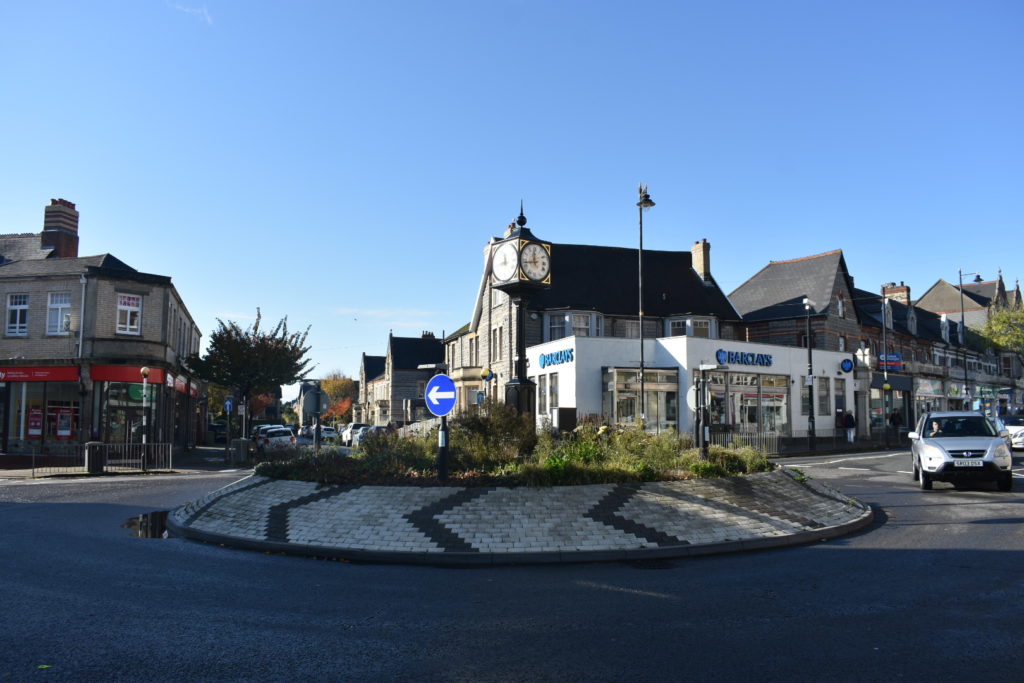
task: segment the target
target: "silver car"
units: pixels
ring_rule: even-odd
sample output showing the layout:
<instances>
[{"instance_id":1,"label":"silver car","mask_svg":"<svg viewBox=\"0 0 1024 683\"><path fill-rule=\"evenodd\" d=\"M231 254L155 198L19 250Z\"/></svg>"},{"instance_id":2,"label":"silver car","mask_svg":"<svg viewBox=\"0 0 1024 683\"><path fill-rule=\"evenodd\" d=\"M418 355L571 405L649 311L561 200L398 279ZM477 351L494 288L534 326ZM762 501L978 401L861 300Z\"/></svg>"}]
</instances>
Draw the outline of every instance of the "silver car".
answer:
<instances>
[{"instance_id":1,"label":"silver car","mask_svg":"<svg viewBox=\"0 0 1024 683\"><path fill-rule=\"evenodd\" d=\"M1000 491L1012 491L1012 456L1005 440L1007 432L997 432L991 421L980 413L967 411L927 412L919 420L915 431L910 432L913 475L923 490L931 490L933 481L942 481L956 484L980 481L995 481Z\"/></svg>"}]
</instances>

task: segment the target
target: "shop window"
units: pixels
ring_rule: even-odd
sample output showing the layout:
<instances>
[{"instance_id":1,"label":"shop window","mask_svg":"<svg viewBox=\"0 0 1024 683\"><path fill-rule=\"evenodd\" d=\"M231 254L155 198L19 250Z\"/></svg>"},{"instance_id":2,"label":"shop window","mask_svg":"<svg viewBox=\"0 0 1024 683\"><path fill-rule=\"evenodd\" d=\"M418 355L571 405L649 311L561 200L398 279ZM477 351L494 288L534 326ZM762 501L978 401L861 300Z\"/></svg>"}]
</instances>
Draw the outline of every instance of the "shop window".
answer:
<instances>
[{"instance_id":1,"label":"shop window","mask_svg":"<svg viewBox=\"0 0 1024 683\"><path fill-rule=\"evenodd\" d=\"M537 384L537 406L538 414L543 415L547 415L547 375L540 375Z\"/></svg>"},{"instance_id":2,"label":"shop window","mask_svg":"<svg viewBox=\"0 0 1024 683\"><path fill-rule=\"evenodd\" d=\"M141 333L141 319L142 297L137 295L117 294L117 321L116 332L124 334L133 334L137 335Z\"/></svg>"},{"instance_id":3,"label":"shop window","mask_svg":"<svg viewBox=\"0 0 1024 683\"><path fill-rule=\"evenodd\" d=\"M71 296L70 292L51 292L48 296L47 331L47 335L66 335L70 333L70 310Z\"/></svg>"},{"instance_id":4,"label":"shop window","mask_svg":"<svg viewBox=\"0 0 1024 683\"><path fill-rule=\"evenodd\" d=\"M549 377L549 405L551 410L554 411L559 407L559 388L558 373L552 373Z\"/></svg>"},{"instance_id":5,"label":"shop window","mask_svg":"<svg viewBox=\"0 0 1024 683\"><path fill-rule=\"evenodd\" d=\"M7 301L7 317L6 336L27 336L28 330L28 314L29 294L9 294Z\"/></svg>"}]
</instances>

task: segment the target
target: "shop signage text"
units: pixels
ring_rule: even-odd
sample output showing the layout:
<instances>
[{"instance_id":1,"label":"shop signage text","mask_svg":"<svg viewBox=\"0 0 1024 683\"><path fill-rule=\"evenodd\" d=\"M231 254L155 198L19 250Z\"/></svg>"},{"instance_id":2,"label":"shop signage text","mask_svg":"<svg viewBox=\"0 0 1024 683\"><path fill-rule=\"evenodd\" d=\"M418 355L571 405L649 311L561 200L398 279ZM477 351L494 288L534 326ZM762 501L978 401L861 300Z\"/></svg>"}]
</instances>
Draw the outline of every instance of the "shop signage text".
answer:
<instances>
[{"instance_id":1,"label":"shop signage text","mask_svg":"<svg viewBox=\"0 0 1024 683\"><path fill-rule=\"evenodd\" d=\"M566 363L570 363L574 361L574 349L566 349L547 354L541 354L539 358L539 363L541 368L551 365L556 365Z\"/></svg>"},{"instance_id":2,"label":"shop signage text","mask_svg":"<svg viewBox=\"0 0 1024 683\"><path fill-rule=\"evenodd\" d=\"M766 366L771 366L773 362L771 354L751 353L728 351L719 349L716 354L716 358L719 364L733 364Z\"/></svg>"}]
</instances>

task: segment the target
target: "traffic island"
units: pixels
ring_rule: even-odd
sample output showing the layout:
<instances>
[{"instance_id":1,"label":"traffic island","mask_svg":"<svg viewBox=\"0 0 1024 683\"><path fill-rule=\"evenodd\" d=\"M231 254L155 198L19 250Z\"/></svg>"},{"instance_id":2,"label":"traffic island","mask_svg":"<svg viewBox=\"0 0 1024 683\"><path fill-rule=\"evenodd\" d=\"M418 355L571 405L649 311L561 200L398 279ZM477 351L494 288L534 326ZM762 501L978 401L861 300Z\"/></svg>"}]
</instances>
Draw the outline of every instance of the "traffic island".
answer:
<instances>
[{"instance_id":1,"label":"traffic island","mask_svg":"<svg viewBox=\"0 0 1024 683\"><path fill-rule=\"evenodd\" d=\"M782 468L772 472L739 477L662 482L547 487L466 487L344 486L320 487L314 483L252 476L172 511L166 523L173 535L238 548L372 562L459 565L577 562L681 557L768 548L826 540L864 528L874 519L871 508L824 485Z\"/></svg>"}]
</instances>

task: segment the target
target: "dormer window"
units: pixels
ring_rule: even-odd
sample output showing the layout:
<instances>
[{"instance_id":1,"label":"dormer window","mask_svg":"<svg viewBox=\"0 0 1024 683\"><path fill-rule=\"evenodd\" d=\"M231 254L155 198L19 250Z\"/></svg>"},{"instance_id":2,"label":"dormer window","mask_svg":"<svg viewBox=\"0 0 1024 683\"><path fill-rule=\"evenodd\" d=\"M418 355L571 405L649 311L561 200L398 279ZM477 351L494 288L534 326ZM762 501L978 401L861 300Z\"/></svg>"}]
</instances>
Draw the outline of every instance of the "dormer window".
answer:
<instances>
[{"instance_id":1,"label":"dormer window","mask_svg":"<svg viewBox=\"0 0 1024 683\"><path fill-rule=\"evenodd\" d=\"M950 339L949 321L945 314L943 314L940 321L940 331L942 339L947 343L949 343Z\"/></svg>"},{"instance_id":2,"label":"dormer window","mask_svg":"<svg viewBox=\"0 0 1024 683\"><path fill-rule=\"evenodd\" d=\"M668 336L688 336L693 337L718 339L718 332L714 318L707 318L687 317L685 318L671 318L666 321L665 326L665 334Z\"/></svg>"},{"instance_id":3,"label":"dormer window","mask_svg":"<svg viewBox=\"0 0 1024 683\"><path fill-rule=\"evenodd\" d=\"M836 296L836 311L837 315L841 318L846 318L846 308L844 299L841 294Z\"/></svg>"},{"instance_id":4,"label":"dormer window","mask_svg":"<svg viewBox=\"0 0 1024 683\"><path fill-rule=\"evenodd\" d=\"M915 309L912 307L908 309L907 320L907 325L909 330L912 335L917 335L917 322Z\"/></svg>"}]
</instances>

